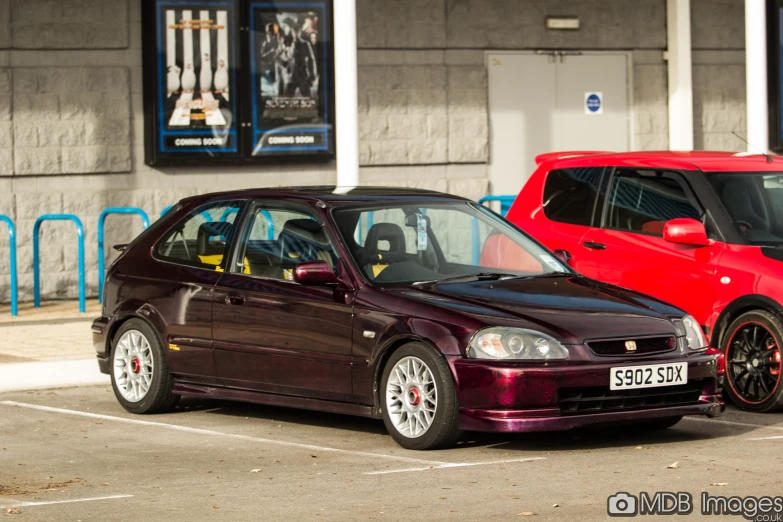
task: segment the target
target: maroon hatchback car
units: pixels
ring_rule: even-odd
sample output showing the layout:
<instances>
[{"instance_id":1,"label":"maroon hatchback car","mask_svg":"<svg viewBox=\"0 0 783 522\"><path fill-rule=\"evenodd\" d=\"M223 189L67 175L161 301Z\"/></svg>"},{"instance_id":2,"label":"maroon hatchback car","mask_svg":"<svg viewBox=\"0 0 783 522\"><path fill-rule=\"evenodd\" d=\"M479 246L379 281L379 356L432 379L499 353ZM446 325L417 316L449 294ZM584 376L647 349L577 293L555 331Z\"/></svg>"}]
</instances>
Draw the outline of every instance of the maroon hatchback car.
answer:
<instances>
[{"instance_id":1,"label":"maroon hatchback car","mask_svg":"<svg viewBox=\"0 0 783 522\"><path fill-rule=\"evenodd\" d=\"M92 324L100 371L110 374L117 399L131 413L168 411L182 395L230 399L382 418L390 434L405 448L426 449L452 444L463 430L518 432L568 429L596 423L639 423L650 428L668 428L686 415L717 416L723 411L714 355L707 354L704 335L684 322L685 312L657 300L582 277L511 223L469 200L434 192L402 189L317 187L296 189L264 189L205 195L185 199L125 248L106 278L103 316Z\"/></svg>"}]
</instances>

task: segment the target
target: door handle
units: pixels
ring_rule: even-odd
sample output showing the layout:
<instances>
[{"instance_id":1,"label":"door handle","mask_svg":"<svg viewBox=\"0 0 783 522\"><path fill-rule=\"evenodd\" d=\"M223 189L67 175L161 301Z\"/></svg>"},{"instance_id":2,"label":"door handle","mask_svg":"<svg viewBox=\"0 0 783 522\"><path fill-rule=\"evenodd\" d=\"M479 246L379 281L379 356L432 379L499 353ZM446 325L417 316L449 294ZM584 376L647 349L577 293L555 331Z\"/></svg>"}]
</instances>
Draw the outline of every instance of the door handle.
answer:
<instances>
[{"instance_id":1,"label":"door handle","mask_svg":"<svg viewBox=\"0 0 783 522\"><path fill-rule=\"evenodd\" d=\"M604 250L606 249L606 245L601 243L587 241L582 244L587 248L593 249L596 250Z\"/></svg>"},{"instance_id":2,"label":"door handle","mask_svg":"<svg viewBox=\"0 0 783 522\"><path fill-rule=\"evenodd\" d=\"M236 294L228 294L225 298L225 303L228 305L243 305L245 301L244 295Z\"/></svg>"}]
</instances>

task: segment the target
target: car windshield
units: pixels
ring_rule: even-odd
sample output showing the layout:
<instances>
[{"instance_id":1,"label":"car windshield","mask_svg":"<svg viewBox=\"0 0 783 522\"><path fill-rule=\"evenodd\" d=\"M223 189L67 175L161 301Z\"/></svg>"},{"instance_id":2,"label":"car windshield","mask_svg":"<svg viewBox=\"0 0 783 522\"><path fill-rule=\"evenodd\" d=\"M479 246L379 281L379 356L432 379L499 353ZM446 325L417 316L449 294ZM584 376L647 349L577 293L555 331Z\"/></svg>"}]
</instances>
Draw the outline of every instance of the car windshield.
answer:
<instances>
[{"instance_id":1,"label":"car windshield","mask_svg":"<svg viewBox=\"0 0 783 522\"><path fill-rule=\"evenodd\" d=\"M710 182L731 216L735 227L750 245L778 245L783 243L783 173L746 173L709 173Z\"/></svg>"},{"instance_id":2,"label":"car windshield","mask_svg":"<svg viewBox=\"0 0 783 522\"><path fill-rule=\"evenodd\" d=\"M369 207L338 209L332 215L353 258L368 280L379 285L404 285L428 281L434 282L466 276L493 277L537 277L572 273L570 269L537 243L488 210L467 202L415 204L409 202Z\"/></svg>"}]
</instances>

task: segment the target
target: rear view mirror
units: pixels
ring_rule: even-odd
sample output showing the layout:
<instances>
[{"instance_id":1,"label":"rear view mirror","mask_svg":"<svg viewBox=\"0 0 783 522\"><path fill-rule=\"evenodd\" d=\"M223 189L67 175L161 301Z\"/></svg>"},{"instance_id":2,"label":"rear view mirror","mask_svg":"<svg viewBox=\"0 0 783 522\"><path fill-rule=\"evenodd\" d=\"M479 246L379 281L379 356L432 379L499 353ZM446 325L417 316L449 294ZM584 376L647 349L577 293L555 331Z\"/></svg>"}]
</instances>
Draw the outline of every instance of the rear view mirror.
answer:
<instances>
[{"instance_id":1,"label":"rear view mirror","mask_svg":"<svg viewBox=\"0 0 783 522\"><path fill-rule=\"evenodd\" d=\"M294 281L300 284L308 286L320 286L335 285L339 284L339 280L333 269L327 262L319 260L320 261L305 262L298 265L294 271Z\"/></svg>"},{"instance_id":2,"label":"rear view mirror","mask_svg":"<svg viewBox=\"0 0 783 522\"><path fill-rule=\"evenodd\" d=\"M708 239L705 227L700 221L690 218L678 218L666 222L663 231L663 236L666 241L677 244L681 244L695 246L706 246L710 245L710 240Z\"/></svg>"}]
</instances>

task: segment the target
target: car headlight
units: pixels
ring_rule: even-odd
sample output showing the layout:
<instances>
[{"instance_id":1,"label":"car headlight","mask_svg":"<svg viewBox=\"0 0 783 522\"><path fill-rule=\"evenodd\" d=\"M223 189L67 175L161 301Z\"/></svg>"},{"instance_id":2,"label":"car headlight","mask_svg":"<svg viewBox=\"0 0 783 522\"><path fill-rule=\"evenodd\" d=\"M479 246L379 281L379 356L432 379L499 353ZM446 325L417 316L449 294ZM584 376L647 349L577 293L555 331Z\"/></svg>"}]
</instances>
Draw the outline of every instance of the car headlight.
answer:
<instances>
[{"instance_id":1,"label":"car headlight","mask_svg":"<svg viewBox=\"0 0 783 522\"><path fill-rule=\"evenodd\" d=\"M563 360L568 358L568 352L565 347L552 337L536 331L522 329L499 327L491 327L479 331L472 338L468 348L468 356L472 358L502 360Z\"/></svg>"},{"instance_id":2,"label":"car headlight","mask_svg":"<svg viewBox=\"0 0 783 522\"><path fill-rule=\"evenodd\" d=\"M708 346L708 342L700 325L692 316L688 315L682 319L682 324L685 330L686 344L692 350L700 350L704 349Z\"/></svg>"}]
</instances>

